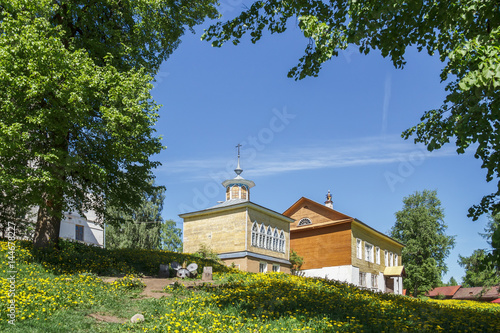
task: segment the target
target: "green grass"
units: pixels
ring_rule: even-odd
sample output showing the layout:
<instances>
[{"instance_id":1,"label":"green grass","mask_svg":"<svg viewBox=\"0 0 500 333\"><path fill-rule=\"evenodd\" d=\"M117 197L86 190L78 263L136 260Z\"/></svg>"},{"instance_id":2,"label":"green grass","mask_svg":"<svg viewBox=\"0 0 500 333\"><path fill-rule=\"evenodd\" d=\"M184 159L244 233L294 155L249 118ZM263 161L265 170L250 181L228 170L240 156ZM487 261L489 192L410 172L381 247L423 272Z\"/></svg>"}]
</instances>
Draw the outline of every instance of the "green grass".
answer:
<instances>
[{"instance_id":1,"label":"green grass","mask_svg":"<svg viewBox=\"0 0 500 333\"><path fill-rule=\"evenodd\" d=\"M360 290L350 285L319 279L311 279L277 273L253 274L232 271L215 263L184 255L162 251L120 250L111 251L63 241L60 251L34 251L28 242L17 242L15 251L16 271L16 325L9 324L5 307L0 317L0 331L5 332L206 332L450 332L496 332L500 326L500 305L461 301L418 300L406 297ZM143 275L155 275L159 264L175 261L196 261L201 268L209 263L213 267L218 286L201 285L191 290L177 286L165 288L172 296L155 299L137 298L143 287L136 276ZM0 301L5 305L9 299L8 247L6 242L0 242L2 259ZM137 312L146 316L143 323L109 323L97 321L87 315L96 313L128 319ZM113 284L103 282L99 275L128 274Z\"/></svg>"}]
</instances>

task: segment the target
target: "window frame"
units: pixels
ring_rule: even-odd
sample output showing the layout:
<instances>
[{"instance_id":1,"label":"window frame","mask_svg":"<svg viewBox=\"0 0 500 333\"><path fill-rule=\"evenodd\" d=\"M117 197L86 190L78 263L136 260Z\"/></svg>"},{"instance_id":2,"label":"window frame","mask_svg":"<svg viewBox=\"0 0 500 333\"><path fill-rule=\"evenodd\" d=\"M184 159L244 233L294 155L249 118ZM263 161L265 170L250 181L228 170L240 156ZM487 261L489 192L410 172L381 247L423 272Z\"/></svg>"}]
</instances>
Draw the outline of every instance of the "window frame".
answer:
<instances>
[{"instance_id":1,"label":"window frame","mask_svg":"<svg viewBox=\"0 0 500 333\"><path fill-rule=\"evenodd\" d=\"M301 226L311 225L312 223L312 221L308 218L302 218L298 223L297 225L298 227Z\"/></svg>"},{"instance_id":2,"label":"window frame","mask_svg":"<svg viewBox=\"0 0 500 333\"><path fill-rule=\"evenodd\" d=\"M374 246L371 244L365 241L365 260L372 263L374 262Z\"/></svg>"},{"instance_id":3,"label":"window frame","mask_svg":"<svg viewBox=\"0 0 500 333\"><path fill-rule=\"evenodd\" d=\"M376 264L379 264L380 266L380 247L377 246L375 249L375 260Z\"/></svg>"},{"instance_id":4,"label":"window frame","mask_svg":"<svg viewBox=\"0 0 500 333\"><path fill-rule=\"evenodd\" d=\"M80 225L76 224L75 227L75 240L84 242L84 229L85 229L83 225ZM81 235L81 240L79 236L79 235Z\"/></svg>"},{"instance_id":5,"label":"window frame","mask_svg":"<svg viewBox=\"0 0 500 333\"><path fill-rule=\"evenodd\" d=\"M356 255L357 259L362 259L362 240L358 238L356 240Z\"/></svg>"},{"instance_id":6,"label":"window frame","mask_svg":"<svg viewBox=\"0 0 500 333\"><path fill-rule=\"evenodd\" d=\"M267 262L260 261L259 264L259 273L266 273L267 271L267 264L268 266Z\"/></svg>"}]
</instances>

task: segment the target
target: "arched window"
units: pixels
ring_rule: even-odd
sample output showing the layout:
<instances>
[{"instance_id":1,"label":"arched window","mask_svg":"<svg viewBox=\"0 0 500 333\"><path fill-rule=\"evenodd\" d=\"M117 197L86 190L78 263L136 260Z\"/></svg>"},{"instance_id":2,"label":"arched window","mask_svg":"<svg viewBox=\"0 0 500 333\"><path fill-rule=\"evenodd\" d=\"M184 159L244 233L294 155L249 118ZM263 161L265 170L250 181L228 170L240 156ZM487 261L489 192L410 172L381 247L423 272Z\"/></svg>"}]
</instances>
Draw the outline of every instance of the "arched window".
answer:
<instances>
[{"instance_id":1,"label":"arched window","mask_svg":"<svg viewBox=\"0 0 500 333\"><path fill-rule=\"evenodd\" d=\"M252 226L251 243L251 245L256 247L258 242L258 229L257 222L254 222Z\"/></svg>"},{"instance_id":2,"label":"arched window","mask_svg":"<svg viewBox=\"0 0 500 333\"><path fill-rule=\"evenodd\" d=\"M241 199L242 199L246 200L248 197L248 187L244 185L242 185L241 188Z\"/></svg>"},{"instance_id":3,"label":"arched window","mask_svg":"<svg viewBox=\"0 0 500 333\"><path fill-rule=\"evenodd\" d=\"M261 224L260 229L259 236L259 240L258 247L262 247L261 248L265 247L265 233L266 235L264 224Z\"/></svg>"},{"instance_id":4,"label":"arched window","mask_svg":"<svg viewBox=\"0 0 500 333\"><path fill-rule=\"evenodd\" d=\"M240 187L237 185L233 185L231 188L231 199L236 199L240 198L239 191L240 191Z\"/></svg>"},{"instance_id":5,"label":"arched window","mask_svg":"<svg viewBox=\"0 0 500 333\"><path fill-rule=\"evenodd\" d=\"M304 218L300 220L297 226L303 226L312 224L311 220L308 218Z\"/></svg>"},{"instance_id":6,"label":"arched window","mask_svg":"<svg viewBox=\"0 0 500 333\"><path fill-rule=\"evenodd\" d=\"M272 231L270 226L269 225L267 229L266 242L266 249L272 250Z\"/></svg>"},{"instance_id":7,"label":"arched window","mask_svg":"<svg viewBox=\"0 0 500 333\"><path fill-rule=\"evenodd\" d=\"M279 252L283 252L284 254L285 250L285 239L284 232L282 231L280 232L279 247Z\"/></svg>"},{"instance_id":8,"label":"arched window","mask_svg":"<svg viewBox=\"0 0 500 333\"><path fill-rule=\"evenodd\" d=\"M272 250L274 251L278 251L278 243L279 237L277 228L274 229L273 240L273 246Z\"/></svg>"}]
</instances>

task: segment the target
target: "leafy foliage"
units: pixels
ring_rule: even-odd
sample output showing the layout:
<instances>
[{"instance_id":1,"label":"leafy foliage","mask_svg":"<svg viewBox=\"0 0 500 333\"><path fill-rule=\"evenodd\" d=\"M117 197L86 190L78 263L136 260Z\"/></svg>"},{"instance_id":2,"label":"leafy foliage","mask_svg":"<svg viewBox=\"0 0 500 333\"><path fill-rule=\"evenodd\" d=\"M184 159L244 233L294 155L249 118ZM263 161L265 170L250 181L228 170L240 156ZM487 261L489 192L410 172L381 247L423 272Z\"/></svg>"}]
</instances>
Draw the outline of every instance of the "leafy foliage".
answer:
<instances>
[{"instance_id":1,"label":"leafy foliage","mask_svg":"<svg viewBox=\"0 0 500 333\"><path fill-rule=\"evenodd\" d=\"M165 197L164 193L165 189L162 187L155 187L154 192L150 195L145 195L142 199L139 207L130 214L123 213L120 207L108 207L108 213L109 217L106 221L109 225L106 229L106 246L111 249L124 248L160 249L160 236L163 220L161 214Z\"/></svg>"},{"instance_id":2,"label":"leafy foliage","mask_svg":"<svg viewBox=\"0 0 500 333\"><path fill-rule=\"evenodd\" d=\"M447 271L445 260L455 243L454 236L447 236L445 232L447 227L443 220L444 216L443 209L435 191L424 190L423 192L417 192L403 199L404 206L402 210L395 213L396 221L390 232L391 236L406 245L402 251L402 258L407 276L404 280L404 287L409 290L414 297L424 293L440 285L442 274Z\"/></svg>"},{"instance_id":3,"label":"leafy foliage","mask_svg":"<svg viewBox=\"0 0 500 333\"><path fill-rule=\"evenodd\" d=\"M29 242L16 242L17 269L16 284L16 325L8 324L8 311L0 312L0 331L5 332L124 332L166 331L191 332L296 331L313 332L496 332L500 324L499 307L493 304L468 301L425 301L398 295L374 293L343 283L320 279L305 278L279 273L254 274L238 271L229 273L226 266L214 266L214 285L201 285L191 289L183 288L170 297L143 299L133 298L142 285L132 273L113 283L105 283L97 276L87 271L91 266L76 265L72 259L77 252L86 251L98 261L121 254L124 258L136 260L136 266L150 267L149 261L155 261L157 256L177 256L181 254L144 250L109 250L63 241L60 252L48 249L34 250ZM140 309L147 319L140 323L109 323L91 320L87 314L100 313L117 315L122 318L128 318ZM73 268L75 273L54 274L53 267L38 259L33 253L41 251L51 255L45 258L58 267ZM10 273L0 271L0 299L9 298ZM0 254L3 266L7 266L8 242L0 242ZM116 261L110 270L121 269L120 261Z\"/></svg>"},{"instance_id":4,"label":"leafy foliage","mask_svg":"<svg viewBox=\"0 0 500 333\"><path fill-rule=\"evenodd\" d=\"M487 227L485 229L485 233L480 233L488 242L493 249L478 249L473 252L471 256L467 257L459 256L459 262L460 266L464 267L466 275L463 278L464 286L473 287L485 287L494 286L500 284L500 252L500 244L495 243L494 235L498 232L500 224L500 214L498 214L493 217L490 217ZM498 247L494 248L494 243Z\"/></svg>"},{"instance_id":5,"label":"leafy foliage","mask_svg":"<svg viewBox=\"0 0 500 333\"><path fill-rule=\"evenodd\" d=\"M199 249L192 255L200 258L209 260L213 260L214 262L221 263L221 261L219 257L217 252L210 247L209 245L203 243L199 245Z\"/></svg>"},{"instance_id":6,"label":"leafy foliage","mask_svg":"<svg viewBox=\"0 0 500 333\"><path fill-rule=\"evenodd\" d=\"M182 252L183 248L182 237L182 233L181 229L176 227L176 222L172 220L168 220L163 223L161 227L160 242L160 248L163 250L173 252Z\"/></svg>"},{"instance_id":7,"label":"leafy foliage","mask_svg":"<svg viewBox=\"0 0 500 333\"><path fill-rule=\"evenodd\" d=\"M63 211L95 211L98 217L106 217L105 203L131 213L141 201L142 195L152 193L151 172L160 162L150 160L151 156L160 152L163 146L153 127L158 117L159 106L152 100L150 93L152 79L161 64L179 44L179 38L185 30L217 14L214 0L198 1L194 3L149 0L53 1L0 0L0 151L0 192L14 190L21 194L20 202L39 207L35 241L36 246L47 246L50 241L57 241Z\"/></svg>"},{"instance_id":8,"label":"leafy foliage","mask_svg":"<svg viewBox=\"0 0 500 333\"><path fill-rule=\"evenodd\" d=\"M296 275L299 273L304 262L304 261L303 257L300 256L292 249L290 253L290 258L289 260L292 265L291 269L292 273L292 274Z\"/></svg>"},{"instance_id":9,"label":"leafy foliage","mask_svg":"<svg viewBox=\"0 0 500 333\"><path fill-rule=\"evenodd\" d=\"M281 33L291 26L290 21L297 25L308 42L298 64L289 71L288 76L297 79L302 79L308 76L317 76L323 63L335 56L350 45L358 47L360 53L366 54L373 50L379 50L383 57L389 57L396 68L404 68L406 49L412 46L431 55L437 54L444 65L440 77L447 85L448 95L440 108L425 112L420 123L404 132L403 136L406 140L415 134L415 142L423 142L429 150L437 149L454 139L459 155L469 148L475 149L475 157L483 161L482 167L487 170L487 178L489 182L500 175L500 125L499 121L500 71L500 2L479 0L454 1L444 0L402 1L396 0L359 0L355 1L337 0L324 1L316 0L295 1L291 0L261 0L255 2L238 16L227 22L220 22L206 30L203 38L218 47L229 41L236 45L246 33L254 44L262 37L265 30L275 33ZM500 211L500 185L497 192L484 196L480 203L469 209L469 215L475 219L489 210Z\"/></svg>"}]
</instances>

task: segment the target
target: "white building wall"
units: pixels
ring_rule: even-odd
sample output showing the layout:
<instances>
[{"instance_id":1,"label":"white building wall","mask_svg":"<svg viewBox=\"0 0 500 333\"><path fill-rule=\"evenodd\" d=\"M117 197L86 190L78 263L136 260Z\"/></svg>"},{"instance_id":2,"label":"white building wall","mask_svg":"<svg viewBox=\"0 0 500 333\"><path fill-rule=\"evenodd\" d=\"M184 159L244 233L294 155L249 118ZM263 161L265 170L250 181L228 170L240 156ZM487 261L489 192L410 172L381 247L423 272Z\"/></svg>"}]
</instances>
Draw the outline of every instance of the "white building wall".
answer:
<instances>
[{"instance_id":1,"label":"white building wall","mask_svg":"<svg viewBox=\"0 0 500 333\"><path fill-rule=\"evenodd\" d=\"M303 270L304 276L309 277L315 277L324 278L332 280L336 280L342 282L358 284L359 282L359 269L350 265L345 265L341 266L324 267L319 269L315 269Z\"/></svg>"},{"instance_id":2,"label":"white building wall","mask_svg":"<svg viewBox=\"0 0 500 333\"><path fill-rule=\"evenodd\" d=\"M309 277L316 277L330 279L353 284L360 287L359 272L359 268L351 265L343 265L345 266L326 267L315 269L303 270L304 276ZM377 282L377 286L375 289L372 285L371 273L366 273L366 285L364 288L372 289L374 291L386 292L385 278L382 272L376 275ZM394 278L394 294L402 294L403 286L401 277Z\"/></svg>"},{"instance_id":3,"label":"white building wall","mask_svg":"<svg viewBox=\"0 0 500 333\"><path fill-rule=\"evenodd\" d=\"M385 279L383 274L381 271L378 276L378 290L382 291L380 292L385 292L386 290Z\"/></svg>"},{"instance_id":4,"label":"white building wall","mask_svg":"<svg viewBox=\"0 0 500 333\"><path fill-rule=\"evenodd\" d=\"M83 239L84 243L91 244L103 247L104 243L104 232L103 228L89 219L81 216L77 212L73 212L69 214L65 214L65 218L61 221L60 236L62 238L76 240L76 225L80 225L83 226L84 232ZM88 217L91 218L96 215L89 212Z\"/></svg>"}]
</instances>

